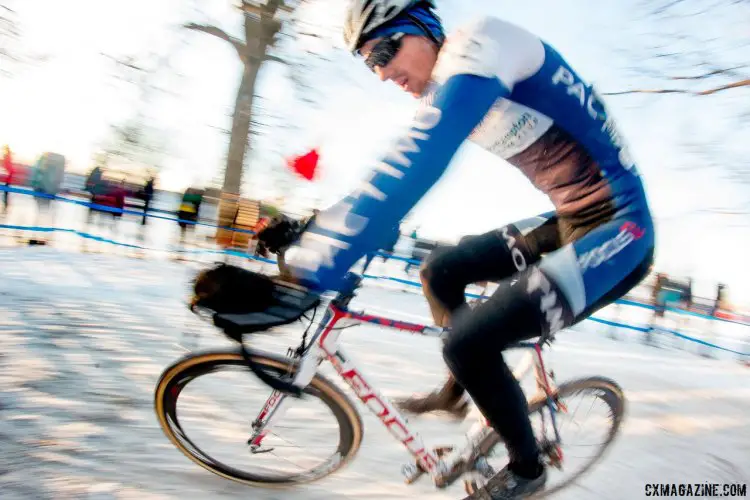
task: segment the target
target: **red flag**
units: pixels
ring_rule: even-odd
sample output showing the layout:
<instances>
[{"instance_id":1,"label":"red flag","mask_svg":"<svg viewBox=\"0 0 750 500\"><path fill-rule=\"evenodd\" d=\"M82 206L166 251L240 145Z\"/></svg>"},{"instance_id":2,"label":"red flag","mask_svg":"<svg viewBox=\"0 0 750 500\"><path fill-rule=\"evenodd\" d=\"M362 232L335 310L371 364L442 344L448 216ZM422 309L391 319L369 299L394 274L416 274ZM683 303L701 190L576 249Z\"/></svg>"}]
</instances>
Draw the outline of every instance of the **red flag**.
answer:
<instances>
[{"instance_id":1,"label":"red flag","mask_svg":"<svg viewBox=\"0 0 750 500\"><path fill-rule=\"evenodd\" d=\"M288 164L293 170L308 180L312 180L315 174L319 158L319 155L316 149L313 149L305 155L296 157L290 160Z\"/></svg>"}]
</instances>

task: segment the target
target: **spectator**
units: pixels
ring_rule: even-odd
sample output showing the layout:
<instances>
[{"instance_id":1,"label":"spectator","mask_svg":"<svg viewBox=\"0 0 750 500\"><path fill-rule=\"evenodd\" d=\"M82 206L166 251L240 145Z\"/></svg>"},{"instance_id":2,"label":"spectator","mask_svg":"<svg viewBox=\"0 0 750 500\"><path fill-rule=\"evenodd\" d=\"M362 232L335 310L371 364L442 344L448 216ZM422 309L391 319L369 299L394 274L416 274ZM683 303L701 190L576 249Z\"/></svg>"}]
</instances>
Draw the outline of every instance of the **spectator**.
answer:
<instances>
[{"instance_id":1,"label":"spectator","mask_svg":"<svg viewBox=\"0 0 750 500\"><path fill-rule=\"evenodd\" d=\"M653 332L656 328L658 323L663 322L666 309L666 296L664 292L664 287L666 284L668 279L666 273L656 273L651 295L651 303L654 308L650 324L647 331L645 332L644 341L647 344L653 344Z\"/></svg>"},{"instance_id":2,"label":"spectator","mask_svg":"<svg viewBox=\"0 0 750 500\"><path fill-rule=\"evenodd\" d=\"M693 306L693 291L692 293L693 285L693 278L688 278L687 283L682 299L683 304L683 308L688 312L692 310Z\"/></svg>"},{"instance_id":3,"label":"spectator","mask_svg":"<svg viewBox=\"0 0 750 500\"><path fill-rule=\"evenodd\" d=\"M178 224L180 227L180 244L184 246L186 234L189 230L193 234L195 225L198 220L199 211L205 191L201 189L190 187L184 192L178 212Z\"/></svg>"},{"instance_id":4,"label":"spectator","mask_svg":"<svg viewBox=\"0 0 750 500\"><path fill-rule=\"evenodd\" d=\"M690 321L690 316L688 313L693 309L693 294L692 290L693 286L693 278L688 278L685 284L680 287L679 307L685 312L681 316L678 323L678 330L683 333L689 327Z\"/></svg>"},{"instance_id":5,"label":"spectator","mask_svg":"<svg viewBox=\"0 0 750 500\"><path fill-rule=\"evenodd\" d=\"M731 312L732 308L728 300L727 295L726 285L720 282L717 287L717 293L714 305L710 314L714 317L719 317L719 312Z\"/></svg>"},{"instance_id":6,"label":"spectator","mask_svg":"<svg viewBox=\"0 0 750 500\"><path fill-rule=\"evenodd\" d=\"M146 225L147 213L149 211L150 205L154 195L154 189L155 179L152 175L147 181L143 188L142 192L143 208L143 212L142 225Z\"/></svg>"},{"instance_id":7,"label":"spectator","mask_svg":"<svg viewBox=\"0 0 750 500\"><path fill-rule=\"evenodd\" d=\"M52 226L54 217L52 207L52 203L61 188L66 162L65 157L56 153L44 152L38 159L33 169L32 175L31 186L37 194L35 198L38 208L36 226ZM38 238L32 238L28 244L47 244L46 235Z\"/></svg>"},{"instance_id":8,"label":"spectator","mask_svg":"<svg viewBox=\"0 0 750 500\"><path fill-rule=\"evenodd\" d=\"M125 204L127 192L125 179L123 179L113 188L114 208L118 208L118 212L112 212L113 217L114 221L122 217L122 212L125 208Z\"/></svg>"},{"instance_id":9,"label":"spectator","mask_svg":"<svg viewBox=\"0 0 750 500\"><path fill-rule=\"evenodd\" d=\"M710 316L715 319L709 321L709 326L704 330L705 340L710 343L714 343L716 341L717 333L716 334L717 321L723 311L725 313L730 310L730 306L727 300L726 287L722 282L717 285L717 291L715 300L710 312ZM710 346L706 345L700 353L705 357L712 357L712 350Z\"/></svg>"},{"instance_id":10,"label":"spectator","mask_svg":"<svg viewBox=\"0 0 750 500\"><path fill-rule=\"evenodd\" d=\"M92 205L89 209L87 223L91 224L98 213L100 217L104 217L111 231L116 230L116 222L122 215L121 210L124 210L126 193L125 180L123 179L116 185L101 178L101 172L98 175L90 176L91 183L87 182L87 188L92 193L91 200ZM112 208L117 210L107 210Z\"/></svg>"},{"instance_id":11,"label":"spectator","mask_svg":"<svg viewBox=\"0 0 750 500\"><path fill-rule=\"evenodd\" d=\"M14 169L14 165L12 159L11 151L8 145L5 145L4 148L3 164L3 168L5 171L5 179L4 183L6 188L10 188L11 184L13 180ZM6 189L3 194L4 206L4 213L7 213L9 209L9 193Z\"/></svg>"},{"instance_id":12,"label":"spectator","mask_svg":"<svg viewBox=\"0 0 750 500\"><path fill-rule=\"evenodd\" d=\"M89 174L85 183L85 187L86 191L90 193L92 197L97 194L101 194L103 187L103 183L102 179L103 175L103 170L101 166L96 166Z\"/></svg>"},{"instance_id":13,"label":"spectator","mask_svg":"<svg viewBox=\"0 0 750 500\"><path fill-rule=\"evenodd\" d=\"M412 240L412 260L416 259L415 255L415 251L418 243L418 234L416 226L412 232L410 236ZM414 264L411 262L407 261L404 272L408 275L411 268Z\"/></svg>"}]
</instances>

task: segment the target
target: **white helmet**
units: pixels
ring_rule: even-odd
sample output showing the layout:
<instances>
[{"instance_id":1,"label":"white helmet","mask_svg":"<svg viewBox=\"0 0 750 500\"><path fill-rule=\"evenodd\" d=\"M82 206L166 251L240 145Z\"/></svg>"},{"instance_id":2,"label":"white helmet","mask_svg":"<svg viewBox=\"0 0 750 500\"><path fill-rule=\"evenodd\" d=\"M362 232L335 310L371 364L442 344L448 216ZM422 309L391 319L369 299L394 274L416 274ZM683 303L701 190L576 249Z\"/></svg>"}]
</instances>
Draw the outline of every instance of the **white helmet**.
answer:
<instances>
[{"instance_id":1,"label":"white helmet","mask_svg":"<svg viewBox=\"0 0 750 500\"><path fill-rule=\"evenodd\" d=\"M435 9L434 0L351 0L346 15L344 26L344 39L348 49L353 52L359 49L363 37L395 18L402 12L416 4L424 3Z\"/></svg>"}]
</instances>

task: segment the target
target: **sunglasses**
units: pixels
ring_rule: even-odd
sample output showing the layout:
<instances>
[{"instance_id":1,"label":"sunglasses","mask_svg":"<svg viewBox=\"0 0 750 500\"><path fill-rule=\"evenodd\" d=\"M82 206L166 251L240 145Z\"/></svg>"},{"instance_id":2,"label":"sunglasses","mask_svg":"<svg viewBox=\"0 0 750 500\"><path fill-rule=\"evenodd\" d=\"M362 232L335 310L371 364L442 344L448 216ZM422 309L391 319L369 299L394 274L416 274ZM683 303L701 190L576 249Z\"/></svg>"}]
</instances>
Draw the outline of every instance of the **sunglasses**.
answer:
<instances>
[{"instance_id":1,"label":"sunglasses","mask_svg":"<svg viewBox=\"0 0 750 500\"><path fill-rule=\"evenodd\" d=\"M388 37L380 40L373 48L366 58L365 63L373 73L376 67L384 67L391 62L398 52L402 44L402 40L405 35L404 33L396 33ZM432 32L423 22L413 15L407 15L411 20L422 29L425 35L429 38L440 48L443 43L442 36L438 38Z\"/></svg>"},{"instance_id":2,"label":"sunglasses","mask_svg":"<svg viewBox=\"0 0 750 500\"><path fill-rule=\"evenodd\" d=\"M402 39L404 35L403 33L396 33L388 37L380 40L372 49L365 59L365 63L370 70L374 73L376 67L385 67L390 63L397 54L401 47Z\"/></svg>"}]
</instances>

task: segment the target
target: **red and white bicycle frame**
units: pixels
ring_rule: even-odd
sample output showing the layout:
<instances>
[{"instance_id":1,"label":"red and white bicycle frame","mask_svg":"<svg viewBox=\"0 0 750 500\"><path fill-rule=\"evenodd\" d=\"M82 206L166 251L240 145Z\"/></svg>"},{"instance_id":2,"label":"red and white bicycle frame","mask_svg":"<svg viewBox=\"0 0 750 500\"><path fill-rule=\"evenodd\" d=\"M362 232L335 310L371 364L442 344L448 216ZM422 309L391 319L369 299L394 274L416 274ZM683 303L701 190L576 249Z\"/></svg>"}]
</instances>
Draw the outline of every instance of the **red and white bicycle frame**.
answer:
<instances>
[{"instance_id":1,"label":"red and white bicycle frame","mask_svg":"<svg viewBox=\"0 0 750 500\"><path fill-rule=\"evenodd\" d=\"M443 485L446 477L458 467L471 461L477 445L493 430L483 417L469 430L466 446L440 458L432 448L426 446L419 434L411 430L405 418L367 379L341 347L339 341L341 330L335 328L338 322L345 319L387 327L422 335L437 337L444 335L448 331L442 328L417 324L345 310L329 304L310 344L300 361L300 365L292 383L297 387L304 388L311 382L320 364L325 360L329 361L358 397L415 459L418 466L405 466L404 473L411 481L426 471L437 486ZM270 432L274 421L282 417L288 396L275 390L266 401L253 425L253 434L249 441L252 450L260 450L264 437ZM554 388L545 370L540 345L533 343L521 343L514 347L535 349L535 355L527 355L513 372L517 379L522 378L533 365L538 388L542 394L552 394Z\"/></svg>"}]
</instances>

